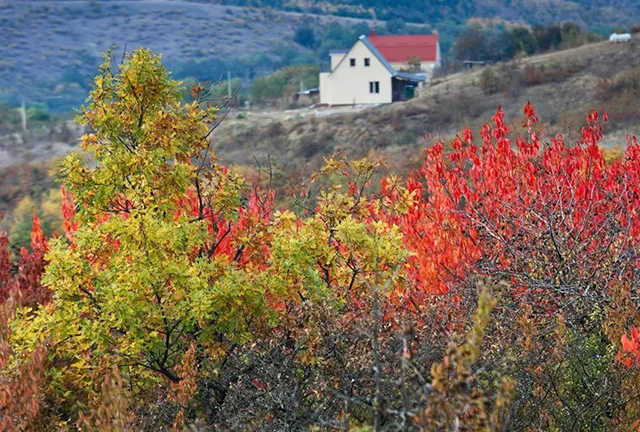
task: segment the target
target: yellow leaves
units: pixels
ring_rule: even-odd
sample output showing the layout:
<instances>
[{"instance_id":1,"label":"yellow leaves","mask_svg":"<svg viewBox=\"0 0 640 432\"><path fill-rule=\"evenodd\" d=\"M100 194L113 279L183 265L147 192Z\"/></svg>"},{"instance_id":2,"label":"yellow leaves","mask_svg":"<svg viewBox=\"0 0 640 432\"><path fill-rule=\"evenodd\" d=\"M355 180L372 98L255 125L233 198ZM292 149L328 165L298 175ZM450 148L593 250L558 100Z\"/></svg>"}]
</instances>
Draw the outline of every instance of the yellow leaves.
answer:
<instances>
[{"instance_id":1,"label":"yellow leaves","mask_svg":"<svg viewBox=\"0 0 640 432\"><path fill-rule=\"evenodd\" d=\"M374 159L366 157L368 158L364 158L350 162L351 167L358 175L366 177L370 175L379 168L384 167L388 167L388 164L384 158L380 157Z\"/></svg>"},{"instance_id":2,"label":"yellow leaves","mask_svg":"<svg viewBox=\"0 0 640 432\"><path fill-rule=\"evenodd\" d=\"M388 167L388 164L384 158L364 158L357 160L351 161L340 153L335 153L324 159L325 165L320 169L320 174L327 176L334 174L339 173L353 180L357 178L365 181L370 178L374 171L382 167ZM319 176L313 175L311 180L316 181Z\"/></svg>"},{"instance_id":3,"label":"yellow leaves","mask_svg":"<svg viewBox=\"0 0 640 432\"><path fill-rule=\"evenodd\" d=\"M103 87L104 82L104 78L102 75L98 75L94 80L94 85L96 89L102 89Z\"/></svg>"},{"instance_id":4,"label":"yellow leaves","mask_svg":"<svg viewBox=\"0 0 640 432\"><path fill-rule=\"evenodd\" d=\"M617 146L612 148L608 148L604 150L604 158L607 164L611 164L617 161L622 161L624 158L624 153L620 147L621 146Z\"/></svg>"},{"instance_id":5,"label":"yellow leaves","mask_svg":"<svg viewBox=\"0 0 640 432\"><path fill-rule=\"evenodd\" d=\"M379 268L392 267L396 265L405 257L406 253L402 245L402 235L396 226L391 226L382 221L375 221L369 224L365 224L350 217L342 221L338 226L336 230L336 237L350 249L354 253L360 257L361 266L368 270L375 270Z\"/></svg>"},{"instance_id":6,"label":"yellow leaves","mask_svg":"<svg viewBox=\"0 0 640 432\"><path fill-rule=\"evenodd\" d=\"M97 137L96 135L92 133L87 133L89 134L84 134L81 138L81 145L80 143L81 148L85 151L89 151L93 150L96 145L98 141Z\"/></svg>"},{"instance_id":7,"label":"yellow leaves","mask_svg":"<svg viewBox=\"0 0 640 432\"><path fill-rule=\"evenodd\" d=\"M311 366L316 366L321 361L318 357L307 351L304 351L299 354L299 357L301 364Z\"/></svg>"},{"instance_id":8,"label":"yellow leaves","mask_svg":"<svg viewBox=\"0 0 640 432\"><path fill-rule=\"evenodd\" d=\"M85 360L83 360L81 359L71 364L71 367L79 370L88 369L89 367Z\"/></svg>"},{"instance_id":9,"label":"yellow leaves","mask_svg":"<svg viewBox=\"0 0 640 432\"><path fill-rule=\"evenodd\" d=\"M337 172L341 170L345 165L344 161L336 159L336 155L332 155L328 158L324 158L325 164L320 171L323 174L332 174Z\"/></svg>"},{"instance_id":10,"label":"yellow leaves","mask_svg":"<svg viewBox=\"0 0 640 432\"><path fill-rule=\"evenodd\" d=\"M274 221L273 226L285 230L292 230L296 227L298 219L294 213L289 210L283 211L277 211L274 215Z\"/></svg>"},{"instance_id":11,"label":"yellow leaves","mask_svg":"<svg viewBox=\"0 0 640 432\"><path fill-rule=\"evenodd\" d=\"M397 190L398 189L402 187L402 183L403 183L399 177L395 175L391 175L387 177L386 178L387 186L391 189Z\"/></svg>"}]
</instances>

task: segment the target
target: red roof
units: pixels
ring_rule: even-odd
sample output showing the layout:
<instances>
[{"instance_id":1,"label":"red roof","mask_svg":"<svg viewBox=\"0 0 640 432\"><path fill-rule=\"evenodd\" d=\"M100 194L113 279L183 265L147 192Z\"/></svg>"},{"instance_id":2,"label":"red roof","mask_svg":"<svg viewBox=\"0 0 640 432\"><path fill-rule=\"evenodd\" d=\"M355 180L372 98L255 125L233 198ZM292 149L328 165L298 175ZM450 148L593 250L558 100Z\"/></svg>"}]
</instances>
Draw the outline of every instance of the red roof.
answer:
<instances>
[{"instance_id":1,"label":"red roof","mask_svg":"<svg viewBox=\"0 0 640 432\"><path fill-rule=\"evenodd\" d=\"M438 35L431 34L429 35L388 35L380 36L372 32L368 38L369 40L388 62L393 63L405 63L410 56L416 56L422 61L437 61L437 53Z\"/></svg>"}]
</instances>

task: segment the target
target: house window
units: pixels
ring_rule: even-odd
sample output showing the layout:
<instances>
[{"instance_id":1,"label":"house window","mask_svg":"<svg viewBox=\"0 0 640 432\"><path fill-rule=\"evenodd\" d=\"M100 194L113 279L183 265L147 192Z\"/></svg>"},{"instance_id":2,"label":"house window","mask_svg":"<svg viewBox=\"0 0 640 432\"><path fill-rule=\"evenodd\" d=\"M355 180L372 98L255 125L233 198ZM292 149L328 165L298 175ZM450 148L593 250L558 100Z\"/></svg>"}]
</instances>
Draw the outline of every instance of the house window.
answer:
<instances>
[{"instance_id":1,"label":"house window","mask_svg":"<svg viewBox=\"0 0 640 432\"><path fill-rule=\"evenodd\" d=\"M375 94L376 94L380 93L379 86L379 81L374 81L376 82L369 82L369 85L370 93Z\"/></svg>"},{"instance_id":2,"label":"house window","mask_svg":"<svg viewBox=\"0 0 640 432\"><path fill-rule=\"evenodd\" d=\"M364 61L364 65L365 67L369 67L370 65L370 58L365 58Z\"/></svg>"},{"instance_id":3,"label":"house window","mask_svg":"<svg viewBox=\"0 0 640 432\"><path fill-rule=\"evenodd\" d=\"M356 60L355 58L351 58L350 61L350 65L351 67L355 67L356 65Z\"/></svg>"}]
</instances>

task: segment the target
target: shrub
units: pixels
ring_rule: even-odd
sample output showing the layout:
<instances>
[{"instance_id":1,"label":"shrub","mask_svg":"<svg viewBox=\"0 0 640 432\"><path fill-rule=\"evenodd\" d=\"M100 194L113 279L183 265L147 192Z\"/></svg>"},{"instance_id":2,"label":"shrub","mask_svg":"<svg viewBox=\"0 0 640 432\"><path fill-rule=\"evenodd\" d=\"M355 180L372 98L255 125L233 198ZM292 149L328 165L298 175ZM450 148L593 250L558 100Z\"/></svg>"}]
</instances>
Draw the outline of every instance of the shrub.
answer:
<instances>
[{"instance_id":1,"label":"shrub","mask_svg":"<svg viewBox=\"0 0 640 432\"><path fill-rule=\"evenodd\" d=\"M500 90L501 79L497 73L495 72L493 68L488 67L483 69L478 78L478 87L482 90L484 94L488 95L496 93Z\"/></svg>"}]
</instances>

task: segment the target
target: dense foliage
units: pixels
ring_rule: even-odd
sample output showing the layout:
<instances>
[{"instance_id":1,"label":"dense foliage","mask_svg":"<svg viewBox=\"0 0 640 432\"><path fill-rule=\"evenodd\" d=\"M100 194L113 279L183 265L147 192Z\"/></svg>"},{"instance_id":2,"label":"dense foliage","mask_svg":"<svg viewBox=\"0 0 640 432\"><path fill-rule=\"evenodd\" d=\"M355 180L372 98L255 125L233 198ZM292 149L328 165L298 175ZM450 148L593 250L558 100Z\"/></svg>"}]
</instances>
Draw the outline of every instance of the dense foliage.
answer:
<instances>
[{"instance_id":1,"label":"dense foliage","mask_svg":"<svg viewBox=\"0 0 640 432\"><path fill-rule=\"evenodd\" d=\"M513 137L500 108L477 140L467 128L446 147L441 141L427 148L422 167L404 180L385 174L377 187L373 182L385 168L384 160L352 160L333 155L309 185L294 184L288 206L270 190L250 185L223 165L209 147L217 110L200 100L206 88L194 86L194 103L181 103L179 86L150 51L138 50L116 67L108 58L78 119L92 130L82 138L82 148L96 159L90 167L77 155L68 156L62 167L63 236L45 239L37 216L33 216L30 249L24 248L17 263L2 236L0 244L0 430L304 430L314 427L324 430L627 430L640 415L637 393L638 374L637 251L640 234L640 144L631 137L624 157L608 162L598 144L604 130L598 112L590 112L579 143L569 144L563 136L545 137L532 104L524 106L524 136Z\"/></svg>"},{"instance_id":2,"label":"dense foliage","mask_svg":"<svg viewBox=\"0 0 640 432\"><path fill-rule=\"evenodd\" d=\"M535 25L530 29L526 27L516 27L509 30L502 25L484 28L472 25L464 28L455 41L453 48L453 57L458 60L487 61L503 61L512 59L519 56L526 56L553 50L572 48L603 39L602 35L588 31L573 22L566 22L561 25L556 24L542 25Z\"/></svg>"}]
</instances>

